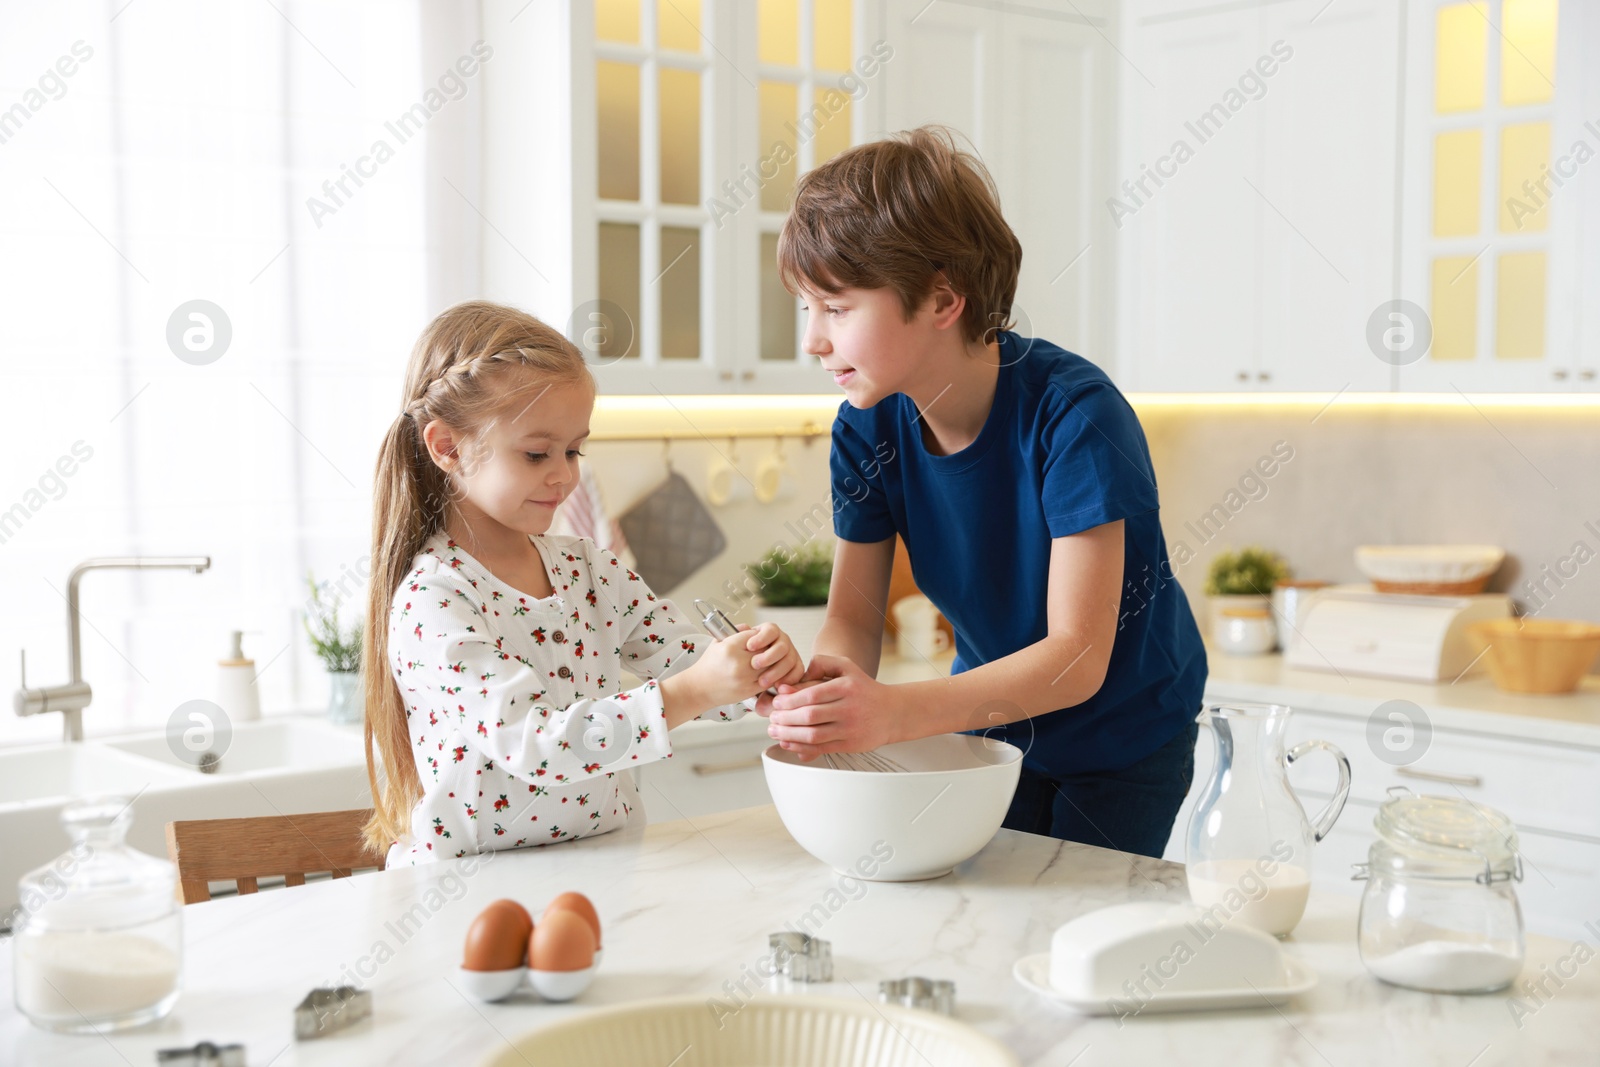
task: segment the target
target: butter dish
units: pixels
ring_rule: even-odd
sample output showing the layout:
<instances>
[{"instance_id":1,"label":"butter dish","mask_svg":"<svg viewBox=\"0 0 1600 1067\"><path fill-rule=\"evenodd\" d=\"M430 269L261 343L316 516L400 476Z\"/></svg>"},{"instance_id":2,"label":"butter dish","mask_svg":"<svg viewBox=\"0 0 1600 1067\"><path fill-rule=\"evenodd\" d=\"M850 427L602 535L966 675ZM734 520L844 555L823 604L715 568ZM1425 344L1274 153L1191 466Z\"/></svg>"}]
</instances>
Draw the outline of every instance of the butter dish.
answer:
<instances>
[{"instance_id":1,"label":"butter dish","mask_svg":"<svg viewBox=\"0 0 1600 1067\"><path fill-rule=\"evenodd\" d=\"M1012 971L1022 985L1086 1014L1127 1016L1153 1012L1259 1007L1278 1004L1315 986L1317 977L1306 965L1286 954L1276 938L1189 904L1135 902L1095 910L1060 926L1053 935L1050 952L1022 958Z\"/></svg>"}]
</instances>

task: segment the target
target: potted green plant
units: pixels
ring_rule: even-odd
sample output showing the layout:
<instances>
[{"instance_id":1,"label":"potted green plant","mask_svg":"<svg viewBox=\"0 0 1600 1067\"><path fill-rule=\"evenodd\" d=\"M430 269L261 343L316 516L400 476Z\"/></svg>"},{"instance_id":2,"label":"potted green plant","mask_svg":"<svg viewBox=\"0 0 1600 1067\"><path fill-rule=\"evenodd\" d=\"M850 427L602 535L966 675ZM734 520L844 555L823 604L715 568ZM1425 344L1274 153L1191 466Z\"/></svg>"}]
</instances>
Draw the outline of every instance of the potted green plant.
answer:
<instances>
[{"instance_id":1,"label":"potted green plant","mask_svg":"<svg viewBox=\"0 0 1600 1067\"><path fill-rule=\"evenodd\" d=\"M1263 548L1251 546L1234 551L1223 550L1211 562L1208 568L1205 590L1208 600L1210 631L1215 636L1224 612L1254 614L1259 610L1275 630L1271 597L1275 584L1290 577L1292 571L1280 556Z\"/></svg>"},{"instance_id":2,"label":"potted green plant","mask_svg":"<svg viewBox=\"0 0 1600 1067\"><path fill-rule=\"evenodd\" d=\"M745 566L746 572L755 583L761 599L755 610L755 622L774 622L789 636L803 659L809 662L816 637L825 619L832 569L832 554L830 546L813 541L793 551L782 545L776 546L762 558Z\"/></svg>"},{"instance_id":3,"label":"potted green plant","mask_svg":"<svg viewBox=\"0 0 1600 1067\"><path fill-rule=\"evenodd\" d=\"M362 643L362 627L358 621L347 627L340 626L338 614L341 602L337 596L326 602L321 589L313 576L308 572L310 591L307 610L303 614L304 624L316 654L327 670L330 682L330 696L327 714L329 720L338 723L352 723L361 721L364 705L360 684L360 670Z\"/></svg>"}]
</instances>

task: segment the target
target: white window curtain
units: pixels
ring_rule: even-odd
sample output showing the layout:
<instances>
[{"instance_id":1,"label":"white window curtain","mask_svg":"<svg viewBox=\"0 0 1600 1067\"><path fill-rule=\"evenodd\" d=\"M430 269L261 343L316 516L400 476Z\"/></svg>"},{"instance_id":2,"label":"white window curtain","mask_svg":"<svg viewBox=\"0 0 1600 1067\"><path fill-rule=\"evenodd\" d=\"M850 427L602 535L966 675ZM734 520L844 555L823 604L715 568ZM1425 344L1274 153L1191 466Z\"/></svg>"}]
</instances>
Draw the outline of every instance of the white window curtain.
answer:
<instances>
[{"instance_id":1,"label":"white window curtain","mask_svg":"<svg viewBox=\"0 0 1600 1067\"><path fill-rule=\"evenodd\" d=\"M9 692L19 684L18 649L27 647L30 687L67 681L66 578L75 563L92 556L209 554L210 571L91 571L81 582L83 672L95 695L83 718L87 735L163 725L184 701L211 698L229 630L244 630L266 713L324 705L327 681L301 626L309 571L347 594L346 619L363 610L373 465L380 436L398 409L405 362L417 333L438 310L478 291L479 131L485 58L478 3L245 0L113 0L108 4L6 5L0 19L0 364L8 418L0 528L9 604L0 617L0 674ZM199 299L222 309L231 337L221 355L200 329L183 359L168 342L173 313ZM17 719L7 701L0 719L0 745L59 737L59 715Z\"/></svg>"}]
</instances>

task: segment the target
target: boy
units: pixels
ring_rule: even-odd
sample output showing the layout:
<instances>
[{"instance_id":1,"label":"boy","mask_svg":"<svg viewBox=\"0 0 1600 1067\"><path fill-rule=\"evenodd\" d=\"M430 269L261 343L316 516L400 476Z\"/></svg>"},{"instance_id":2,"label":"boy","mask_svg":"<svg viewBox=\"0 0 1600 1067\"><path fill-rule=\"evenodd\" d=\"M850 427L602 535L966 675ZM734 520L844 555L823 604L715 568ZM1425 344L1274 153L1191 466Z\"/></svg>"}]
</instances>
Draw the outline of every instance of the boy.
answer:
<instances>
[{"instance_id":1,"label":"boy","mask_svg":"<svg viewBox=\"0 0 1600 1067\"><path fill-rule=\"evenodd\" d=\"M1092 363L1045 341L1007 332L1022 247L1001 215L992 180L978 159L957 149L948 131L927 127L846 151L800 179L777 253L785 285L803 299L808 317L803 344L846 394L832 431L832 473L837 547L828 610L805 681L763 702L774 738L806 759L958 730L979 730L1025 749L1023 771L1005 827L1160 857L1189 784L1207 661L1192 612L1167 559L1149 450L1136 416L1107 376ZM876 681L896 534L905 542L918 586L953 623L957 652L952 679L891 686Z\"/></svg>"}]
</instances>

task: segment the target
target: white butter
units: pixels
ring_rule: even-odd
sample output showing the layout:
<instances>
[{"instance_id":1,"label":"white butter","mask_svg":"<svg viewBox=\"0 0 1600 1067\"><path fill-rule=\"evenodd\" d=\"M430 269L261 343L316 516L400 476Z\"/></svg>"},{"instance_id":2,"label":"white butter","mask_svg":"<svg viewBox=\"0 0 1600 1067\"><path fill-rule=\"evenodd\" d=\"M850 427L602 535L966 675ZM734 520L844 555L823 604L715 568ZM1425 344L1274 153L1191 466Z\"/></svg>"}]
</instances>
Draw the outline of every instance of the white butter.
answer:
<instances>
[{"instance_id":1,"label":"white butter","mask_svg":"<svg viewBox=\"0 0 1600 1067\"><path fill-rule=\"evenodd\" d=\"M1288 979L1281 947L1275 938L1239 923L1225 923L1194 905L1135 902L1098 909L1063 925L1053 934L1049 970L1051 986L1065 996L1084 1000L1133 999L1140 1001L1169 994L1257 988L1270 989L1284 985Z\"/></svg>"}]
</instances>

